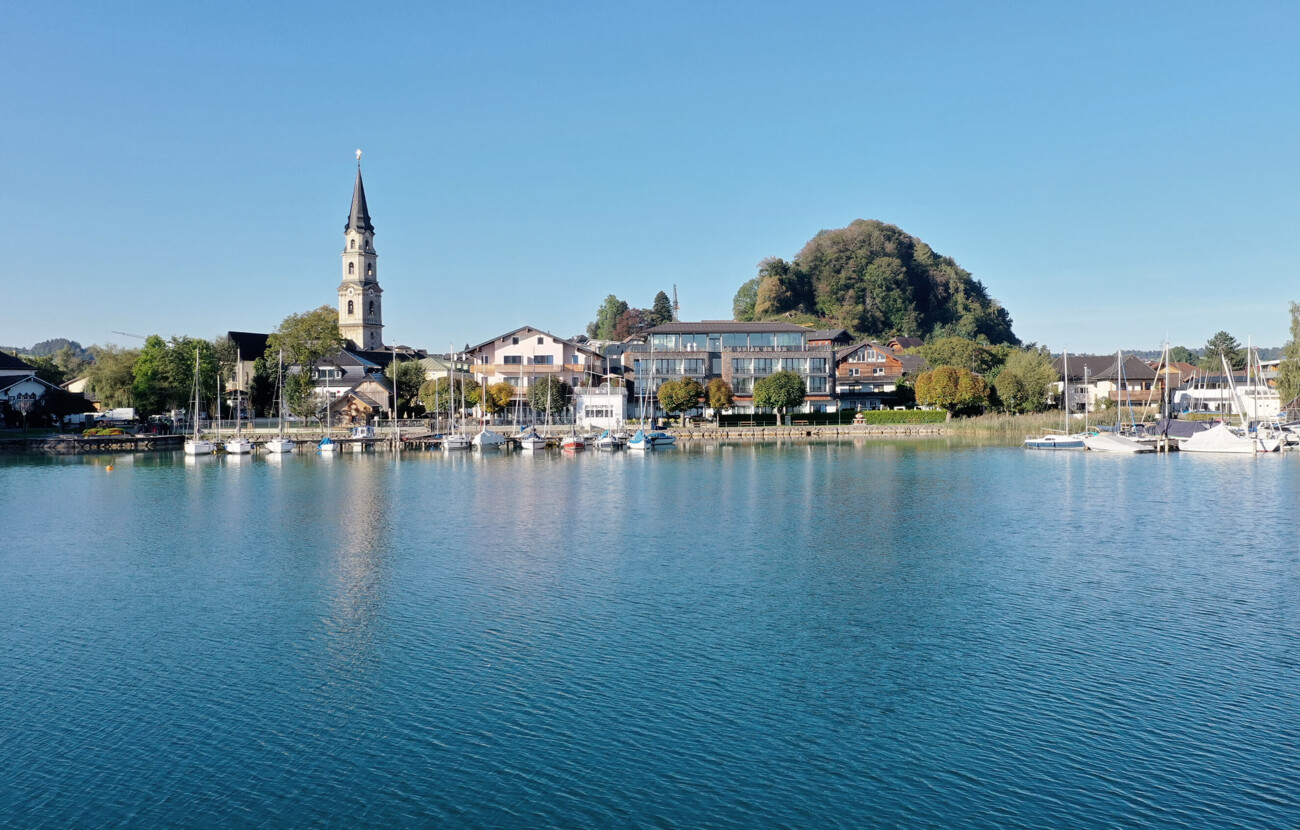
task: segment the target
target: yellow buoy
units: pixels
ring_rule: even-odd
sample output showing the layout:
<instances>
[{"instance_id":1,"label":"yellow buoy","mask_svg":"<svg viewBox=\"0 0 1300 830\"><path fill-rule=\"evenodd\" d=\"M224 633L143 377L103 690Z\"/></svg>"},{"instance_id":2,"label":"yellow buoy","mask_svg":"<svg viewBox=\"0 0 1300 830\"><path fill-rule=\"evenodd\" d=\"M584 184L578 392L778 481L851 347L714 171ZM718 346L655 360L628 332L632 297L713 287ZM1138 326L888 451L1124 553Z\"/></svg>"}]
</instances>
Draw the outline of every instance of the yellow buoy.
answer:
<instances>
[{"instance_id":1,"label":"yellow buoy","mask_svg":"<svg viewBox=\"0 0 1300 830\"><path fill-rule=\"evenodd\" d=\"M106 471L111 473L114 469L114 465L110 464L106 466Z\"/></svg>"}]
</instances>

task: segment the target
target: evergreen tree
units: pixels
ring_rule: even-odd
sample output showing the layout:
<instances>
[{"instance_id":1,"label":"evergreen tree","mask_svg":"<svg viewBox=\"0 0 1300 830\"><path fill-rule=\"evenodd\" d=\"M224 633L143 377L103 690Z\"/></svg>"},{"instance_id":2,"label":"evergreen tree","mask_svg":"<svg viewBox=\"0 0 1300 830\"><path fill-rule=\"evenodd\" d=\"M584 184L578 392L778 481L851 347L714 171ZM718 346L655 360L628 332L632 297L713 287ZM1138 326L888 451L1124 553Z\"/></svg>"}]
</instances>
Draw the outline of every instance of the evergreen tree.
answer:
<instances>
[{"instance_id":1,"label":"evergreen tree","mask_svg":"<svg viewBox=\"0 0 1300 830\"><path fill-rule=\"evenodd\" d=\"M661 291L655 295L651 310L647 313L647 318L651 327L673 322L674 318L673 308L668 296L665 292Z\"/></svg>"}]
</instances>

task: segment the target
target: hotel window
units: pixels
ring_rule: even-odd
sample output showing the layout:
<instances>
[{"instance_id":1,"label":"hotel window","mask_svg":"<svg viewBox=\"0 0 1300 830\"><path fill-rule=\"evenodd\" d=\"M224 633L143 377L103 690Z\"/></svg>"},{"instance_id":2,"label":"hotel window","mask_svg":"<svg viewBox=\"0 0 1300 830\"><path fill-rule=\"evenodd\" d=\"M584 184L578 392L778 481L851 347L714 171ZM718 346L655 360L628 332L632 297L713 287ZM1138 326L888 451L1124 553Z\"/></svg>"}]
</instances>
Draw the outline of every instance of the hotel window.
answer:
<instances>
[{"instance_id":1,"label":"hotel window","mask_svg":"<svg viewBox=\"0 0 1300 830\"><path fill-rule=\"evenodd\" d=\"M656 374L663 375L677 374L677 361L670 359L656 359L654 370Z\"/></svg>"},{"instance_id":2,"label":"hotel window","mask_svg":"<svg viewBox=\"0 0 1300 830\"><path fill-rule=\"evenodd\" d=\"M768 375L772 373L774 369L774 360L770 358L757 358L753 360L753 373L756 375Z\"/></svg>"},{"instance_id":3,"label":"hotel window","mask_svg":"<svg viewBox=\"0 0 1300 830\"><path fill-rule=\"evenodd\" d=\"M796 358L783 358L780 363L781 370L799 373L804 370L804 360Z\"/></svg>"},{"instance_id":4,"label":"hotel window","mask_svg":"<svg viewBox=\"0 0 1300 830\"><path fill-rule=\"evenodd\" d=\"M808 378L808 391L811 393L824 393L827 389L827 378L824 376L814 376Z\"/></svg>"},{"instance_id":5,"label":"hotel window","mask_svg":"<svg viewBox=\"0 0 1300 830\"><path fill-rule=\"evenodd\" d=\"M750 371L750 359L734 358L732 360L732 370L733 374L748 374Z\"/></svg>"},{"instance_id":6,"label":"hotel window","mask_svg":"<svg viewBox=\"0 0 1300 830\"><path fill-rule=\"evenodd\" d=\"M721 335L712 333L707 335L707 347L709 351L720 351L722 342Z\"/></svg>"},{"instance_id":7,"label":"hotel window","mask_svg":"<svg viewBox=\"0 0 1300 830\"><path fill-rule=\"evenodd\" d=\"M722 335L722 347L725 349L743 349L748 348L748 335L743 333L729 333Z\"/></svg>"},{"instance_id":8,"label":"hotel window","mask_svg":"<svg viewBox=\"0 0 1300 830\"><path fill-rule=\"evenodd\" d=\"M810 358L808 370L810 374L826 373L826 358Z\"/></svg>"},{"instance_id":9,"label":"hotel window","mask_svg":"<svg viewBox=\"0 0 1300 830\"><path fill-rule=\"evenodd\" d=\"M654 349L660 351L675 351L678 347L678 339L676 335L662 334L654 334L651 338L651 344Z\"/></svg>"},{"instance_id":10,"label":"hotel window","mask_svg":"<svg viewBox=\"0 0 1300 830\"><path fill-rule=\"evenodd\" d=\"M803 339L804 335L800 333L778 333L776 336L776 345L778 349L785 350L798 350L803 348Z\"/></svg>"},{"instance_id":11,"label":"hotel window","mask_svg":"<svg viewBox=\"0 0 1300 830\"><path fill-rule=\"evenodd\" d=\"M711 359L711 373L720 376L722 373L722 358L715 357Z\"/></svg>"},{"instance_id":12,"label":"hotel window","mask_svg":"<svg viewBox=\"0 0 1300 830\"><path fill-rule=\"evenodd\" d=\"M704 365L705 361L702 359L687 359L683 361L683 374L692 375L700 375L704 374Z\"/></svg>"},{"instance_id":13,"label":"hotel window","mask_svg":"<svg viewBox=\"0 0 1300 830\"><path fill-rule=\"evenodd\" d=\"M751 393L753 388L753 378L747 377L742 377L733 379L733 389L735 393L747 394Z\"/></svg>"},{"instance_id":14,"label":"hotel window","mask_svg":"<svg viewBox=\"0 0 1300 830\"><path fill-rule=\"evenodd\" d=\"M775 339L773 333L751 333L749 338L750 348L755 348L772 349L775 343Z\"/></svg>"}]
</instances>

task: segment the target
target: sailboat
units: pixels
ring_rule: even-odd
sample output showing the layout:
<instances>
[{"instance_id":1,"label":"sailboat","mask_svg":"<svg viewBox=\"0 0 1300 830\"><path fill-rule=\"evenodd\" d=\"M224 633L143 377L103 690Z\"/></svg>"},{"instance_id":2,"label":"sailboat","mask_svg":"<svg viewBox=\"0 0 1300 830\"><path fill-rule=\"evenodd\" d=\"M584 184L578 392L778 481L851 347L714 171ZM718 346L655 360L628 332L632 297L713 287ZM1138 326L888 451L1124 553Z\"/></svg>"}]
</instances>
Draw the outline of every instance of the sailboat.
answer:
<instances>
[{"instance_id":1,"label":"sailboat","mask_svg":"<svg viewBox=\"0 0 1300 830\"><path fill-rule=\"evenodd\" d=\"M455 360L455 355L451 354L451 364L448 369L448 377L450 416L452 429L443 439L441 443L441 450L446 451L469 450L472 445L472 438L459 431L456 427L455 415L456 401L454 386L452 366ZM464 386L462 382L461 391L461 405L463 409L464 397Z\"/></svg>"},{"instance_id":2,"label":"sailboat","mask_svg":"<svg viewBox=\"0 0 1300 830\"><path fill-rule=\"evenodd\" d=\"M1049 430L1042 435L1034 436L1027 436L1024 441L1024 447L1035 449L1064 450L1085 449L1084 436L1069 434L1069 389L1068 354L1063 351L1062 365L1063 371L1063 429L1059 431Z\"/></svg>"},{"instance_id":3,"label":"sailboat","mask_svg":"<svg viewBox=\"0 0 1300 830\"><path fill-rule=\"evenodd\" d=\"M481 416L480 427L480 432L475 435L472 440L472 445L480 450L500 448L505 445L505 437L500 433L486 428L486 418ZM480 389L480 411L485 416L487 411L486 404L488 393L487 377L485 374Z\"/></svg>"},{"instance_id":4,"label":"sailboat","mask_svg":"<svg viewBox=\"0 0 1300 830\"><path fill-rule=\"evenodd\" d=\"M646 432L646 422L645 411L650 402L650 395L653 389L654 366L653 355L653 340L650 341L649 362L650 370L648 374L648 381L641 387L640 421L638 428L626 442L626 448L630 450L653 450L654 442L649 433Z\"/></svg>"},{"instance_id":5,"label":"sailboat","mask_svg":"<svg viewBox=\"0 0 1300 830\"><path fill-rule=\"evenodd\" d=\"M330 434L331 422L332 397L330 394L330 375L326 375L326 392L325 399L326 419L325 432L322 438L318 444L318 450L324 454L331 454L336 450L337 446Z\"/></svg>"},{"instance_id":6,"label":"sailboat","mask_svg":"<svg viewBox=\"0 0 1300 830\"><path fill-rule=\"evenodd\" d=\"M253 444L249 439L242 437L242 412L243 404L242 361L237 353L236 370L236 383L237 391L235 405L235 434L233 438L225 442L226 453L241 455L251 453L253 449Z\"/></svg>"},{"instance_id":7,"label":"sailboat","mask_svg":"<svg viewBox=\"0 0 1300 830\"><path fill-rule=\"evenodd\" d=\"M1252 455L1258 452L1272 452L1280 449L1281 441L1273 437L1263 438L1250 436L1243 406L1238 406L1239 413L1242 424L1241 434L1230 427L1226 422L1222 422L1207 430L1196 433L1185 439L1181 440L1179 448L1181 452L1231 454L1247 454ZM1222 365L1234 400L1237 400L1237 391L1230 366L1225 356L1221 354Z\"/></svg>"},{"instance_id":8,"label":"sailboat","mask_svg":"<svg viewBox=\"0 0 1300 830\"><path fill-rule=\"evenodd\" d=\"M278 359L277 387L279 396L278 435L266 443L267 450L272 453L291 453L294 448L294 441L285 436L285 406L283 360L283 353L281 349Z\"/></svg>"},{"instance_id":9,"label":"sailboat","mask_svg":"<svg viewBox=\"0 0 1300 830\"><path fill-rule=\"evenodd\" d=\"M192 437L184 442L184 453L188 456L195 456L212 454L216 448L214 442L201 438L199 415L201 405L200 364L200 357L199 350L196 345L195 354L195 380L194 384L195 394L192 415L193 428Z\"/></svg>"}]
</instances>

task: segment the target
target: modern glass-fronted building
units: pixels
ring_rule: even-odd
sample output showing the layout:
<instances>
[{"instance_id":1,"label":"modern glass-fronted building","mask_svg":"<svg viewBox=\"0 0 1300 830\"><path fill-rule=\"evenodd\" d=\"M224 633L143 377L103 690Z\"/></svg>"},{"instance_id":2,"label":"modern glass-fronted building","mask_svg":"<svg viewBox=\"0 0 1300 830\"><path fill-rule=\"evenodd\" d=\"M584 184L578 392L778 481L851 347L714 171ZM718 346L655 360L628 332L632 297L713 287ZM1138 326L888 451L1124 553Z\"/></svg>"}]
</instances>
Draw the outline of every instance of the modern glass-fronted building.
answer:
<instances>
[{"instance_id":1,"label":"modern glass-fronted building","mask_svg":"<svg viewBox=\"0 0 1300 830\"><path fill-rule=\"evenodd\" d=\"M714 378L723 378L735 393L734 413L754 413L752 398L755 381L779 371L793 371L804 380L807 396L801 411L835 411L834 393L835 351L827 345L809 346L811 329L789 323L765 322L701 321L668 323L647 330L645 344L628 345L623 356L623 366L635 379L635 390L654 392L663 382L691 377L706 385Z\"/></svg>"}]
</instances>

